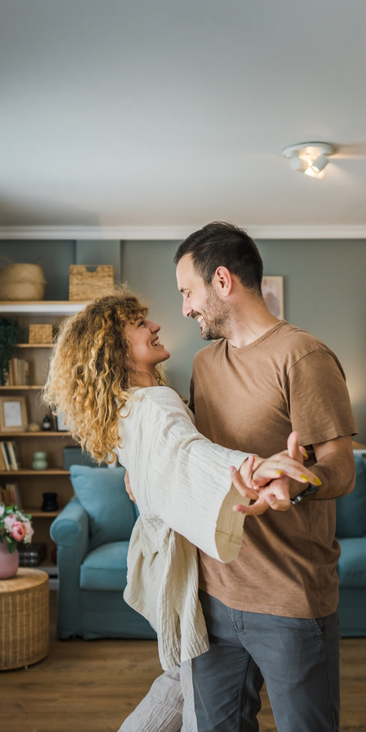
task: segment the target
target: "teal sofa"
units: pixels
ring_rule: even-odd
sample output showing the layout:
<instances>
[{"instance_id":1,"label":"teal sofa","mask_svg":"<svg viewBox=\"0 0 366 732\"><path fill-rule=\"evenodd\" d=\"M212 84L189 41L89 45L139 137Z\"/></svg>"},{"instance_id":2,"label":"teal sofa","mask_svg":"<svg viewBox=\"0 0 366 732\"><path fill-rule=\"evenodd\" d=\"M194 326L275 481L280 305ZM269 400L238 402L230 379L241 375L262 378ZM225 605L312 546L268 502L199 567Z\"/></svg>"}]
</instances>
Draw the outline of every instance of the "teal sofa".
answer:
<instances>
[{"instance_id":1,"label":"teal sofa","mask_svg":"<svg viewBox=\"0 0 366 732\"><path fill-rule=\"evenodd\" d=\"M57 556L59 579L57 636L62 639L80 636L86 639L108 638L156 638L156 634L146 620L126 604L123 598L127 575L127 555L130 537L138 512L126 493L124 485L125 468L96 468L74 465L70 469L75 496L61 512L51 526L51 536L57 546Z\"/></svg>"},{"instance_id":2,"label":"teal sofa","mask_svg":"<svg viewBox=\"0 0 366 732\"><path fill-rule=\"evenodd\" d=\"M336 529L336 535L341 547L341 556L338 563L339 587L339 600L340 634L344 637L366 637L366 452L355 451L356 473L356 483L353 492L336 500L336 512L337 516Z\"/></svg>"}]
</instances>

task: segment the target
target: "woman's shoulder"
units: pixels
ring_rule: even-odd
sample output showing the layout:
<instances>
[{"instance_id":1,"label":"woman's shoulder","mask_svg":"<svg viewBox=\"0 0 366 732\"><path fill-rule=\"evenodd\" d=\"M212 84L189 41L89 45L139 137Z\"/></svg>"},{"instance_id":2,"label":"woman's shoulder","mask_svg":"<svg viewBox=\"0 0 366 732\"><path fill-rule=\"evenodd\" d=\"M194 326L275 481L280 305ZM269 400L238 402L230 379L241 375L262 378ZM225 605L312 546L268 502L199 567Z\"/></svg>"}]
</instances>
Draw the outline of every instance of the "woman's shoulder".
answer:
<instances>
[{"instance_id":1,"label":"woman's shoulder","mask_svg":"<svg viewBox=\"0 0 366 732\"><path fill-rule=\"evenodd\" d=\"M153 402L157 404L166 405L176 405L180 407L184 408L184 404L182 400L178 394L175 390L169 387L165 386L161 386L157 387L146 387L141 389L137 392L137 395L140 395L148 400Z\"/></svg>"}]
</instances>

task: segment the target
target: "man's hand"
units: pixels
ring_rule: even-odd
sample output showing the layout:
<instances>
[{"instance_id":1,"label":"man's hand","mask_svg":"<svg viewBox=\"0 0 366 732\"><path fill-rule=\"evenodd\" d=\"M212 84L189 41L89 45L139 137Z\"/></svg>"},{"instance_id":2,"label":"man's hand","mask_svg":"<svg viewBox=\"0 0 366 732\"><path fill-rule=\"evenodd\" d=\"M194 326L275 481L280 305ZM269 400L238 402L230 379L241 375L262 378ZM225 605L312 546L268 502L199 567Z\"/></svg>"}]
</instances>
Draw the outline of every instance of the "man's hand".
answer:
<instances>
[{"instance_id":1,"label":"man's hand","mask_svg":"<svg viewBox=\"0 0 366 732\"><path fill-rule=\"evenodd\" d=\"M128 493L130 499L136 504L136 501L134 495L133 495L129 479L129 475L127 470L126 470L124 479L125 483L126 492Z\"/></svg>"}]
</instances>

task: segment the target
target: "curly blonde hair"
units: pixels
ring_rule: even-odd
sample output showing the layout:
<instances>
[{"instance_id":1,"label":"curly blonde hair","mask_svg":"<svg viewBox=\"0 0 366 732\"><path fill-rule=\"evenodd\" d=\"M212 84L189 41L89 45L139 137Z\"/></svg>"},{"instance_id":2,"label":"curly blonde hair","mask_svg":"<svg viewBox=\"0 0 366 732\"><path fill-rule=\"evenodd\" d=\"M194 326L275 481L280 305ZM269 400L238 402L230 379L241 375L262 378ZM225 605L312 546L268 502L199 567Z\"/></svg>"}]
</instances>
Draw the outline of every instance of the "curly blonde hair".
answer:
<instances>
[{"instance_id":1,"label":"curly blonde hair","mask_svg":"<svg viewBox=\"0 0 366 732\"><path fill-rule=\"evenodd\" d=\"M148 309L125 287L120 290L91 301L84 310L63 321L52 353L48 378L43 391L43 399L51 408L54 414L65 411L68 426L72 435L92 456L99 463L103 461L112 462L114 449L121 444L119 429L120 410L133 398L129 390L132 384L136 382L136 372L130 343L125 332L125 324L147 317ZM166 384L161 368L156 367L155 374L158 384Z\"/></svg>"}]
</instances>

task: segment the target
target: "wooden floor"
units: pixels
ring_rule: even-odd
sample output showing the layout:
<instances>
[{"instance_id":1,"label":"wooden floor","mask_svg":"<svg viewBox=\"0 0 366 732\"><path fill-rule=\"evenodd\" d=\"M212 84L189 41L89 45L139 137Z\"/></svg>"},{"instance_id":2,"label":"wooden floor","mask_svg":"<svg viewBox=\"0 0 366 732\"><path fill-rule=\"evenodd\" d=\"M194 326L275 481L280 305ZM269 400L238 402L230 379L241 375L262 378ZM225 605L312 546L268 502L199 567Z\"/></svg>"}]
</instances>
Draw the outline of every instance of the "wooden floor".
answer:
<instances>
[{"instance_id":1,"label":"wooden floor","mask_svg":"<svg viewBox=\"0 0 366 732\"><path fill-rule=\"evenodd\" d=\"M49 656L43 661L29 668L0 673L0 730L7 732L116 732L125 718L146 693L152 682L161 672L155 641L130 641L116 640L84 641L80 639L65 641L57 640L55 631L56 609L56 592L51 592L51 639ZM341 647L342 732L359 732L366 729L366 638L360 639L342 639ZM276 732L267 694L263 692L263 706L260 717L260 732Z\"/></svg>"}]
</instances>

